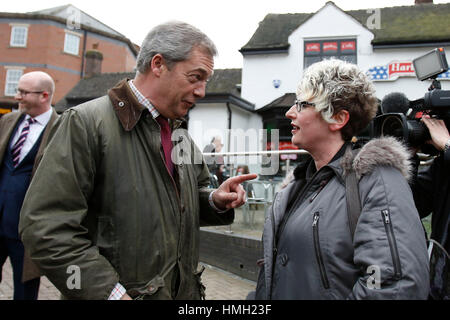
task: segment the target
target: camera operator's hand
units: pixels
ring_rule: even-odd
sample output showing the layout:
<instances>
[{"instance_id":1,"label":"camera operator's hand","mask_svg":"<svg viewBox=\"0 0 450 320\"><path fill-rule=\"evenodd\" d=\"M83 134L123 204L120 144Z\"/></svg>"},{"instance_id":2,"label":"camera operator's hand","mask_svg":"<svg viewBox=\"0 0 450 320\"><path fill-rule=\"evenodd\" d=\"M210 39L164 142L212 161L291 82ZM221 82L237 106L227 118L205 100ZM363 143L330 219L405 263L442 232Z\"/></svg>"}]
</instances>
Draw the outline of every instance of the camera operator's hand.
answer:
<instances>
[{"instance_id":1,"label":"camera operator's hand","mask_svg":"<svg viewBox=\"0 0 450 320\"><path fill-rule=\"evenodd\" d=\"M424 115L422 119L423 123L428 127L432 140L428 141L428 143L432 144L435 148L441 151L444 149L446 142L450 139L450 135L446 126L443 120L431 118L429 115Z\"/></svg>"}]
</instances>

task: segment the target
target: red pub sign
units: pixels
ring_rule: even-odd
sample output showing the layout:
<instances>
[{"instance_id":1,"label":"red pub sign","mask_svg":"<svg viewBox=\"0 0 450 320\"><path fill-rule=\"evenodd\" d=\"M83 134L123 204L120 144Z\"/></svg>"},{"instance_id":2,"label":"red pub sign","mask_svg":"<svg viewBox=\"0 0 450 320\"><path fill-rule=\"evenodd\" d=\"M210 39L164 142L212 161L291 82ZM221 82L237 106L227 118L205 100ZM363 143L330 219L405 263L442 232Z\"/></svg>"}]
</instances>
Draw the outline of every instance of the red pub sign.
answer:
<instances>
[{"instance_id":1,"label":"red pub sign","mask_svg":"<svg viewBox=\"0 0 450 320\"><path fill-rule=\"evenodd\" d=\"M355 41L342 41L341 44L341 51L355 51L356 49L356 45Z\"/></svg>"},{"instance_id":2,"label":"red pub sign","mask_svg":"<svg viewBox=\"0 0 450 320\"><path fill-rule=\"evenodd\" d=\"M279 141L278 148L278 150L298 150L299 148L297 146L293 145L291 141ZM267 150L277 150L272 148L273 143L269 142L267 144Z\"/></svg>"},{"instance_id":3,"label":"red pub sign","mask_svg":"<svg viewBox=\"0 0 450 320\"><path fill-rule=\"evenodd\" d=\"M338 46L337 42L324 42L323 45L323 51L326 52L331 52L329 51L337 52L338 48Z\"/></svg>"},{"instance_id":4,"label":"red pub sign","mask_svg":"<svg viewBox=\"0 0 450 320\"><path fill-rule=\"evenodd\" d=\"M414 64L410 61L393 61L385 65L374 66L367 71L367 73L373 81L391 81L395 80L399 77L415 77ZM450 70L446 72L439 75L436 79L443 80L450 80Z\"/></svg>"},{"instance_id":5,"label":"red pub sign","mask_svg":"<svg viewBox=\"0 0 450 320\"><path fill-rule=\"evenodd\" d=\"M305 51L308 53L315 52L319 52L319 54L321 50L320 45L320 43L308 43L307 42Z\"/></svg>"}]
</instances>

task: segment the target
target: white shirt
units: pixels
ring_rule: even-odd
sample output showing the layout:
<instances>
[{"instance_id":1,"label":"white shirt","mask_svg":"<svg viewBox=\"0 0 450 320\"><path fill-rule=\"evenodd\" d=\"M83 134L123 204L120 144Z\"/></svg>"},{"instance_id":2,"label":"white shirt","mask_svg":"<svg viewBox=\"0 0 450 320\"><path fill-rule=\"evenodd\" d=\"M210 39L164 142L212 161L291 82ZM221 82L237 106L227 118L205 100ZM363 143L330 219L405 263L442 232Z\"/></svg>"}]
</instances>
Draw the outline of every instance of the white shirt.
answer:
<instances>
[{"instance_id":1,"label":"white shirt","mask_svg":"<svg viewBox=\"0 0 450 320\"><path fill-rule=\"evenodd\" d=\"M37 121L31 124L30 125L30 129L26 139L20 153L20 157L19 162L21 162L28 153L31 150L49 121L51 117L52 113L52 107L48 110L33 119ZM27 114L20 124L11 142L10 148L12 148L19 138L26 121L31 117Z\"/></svg>"}]
</instances>

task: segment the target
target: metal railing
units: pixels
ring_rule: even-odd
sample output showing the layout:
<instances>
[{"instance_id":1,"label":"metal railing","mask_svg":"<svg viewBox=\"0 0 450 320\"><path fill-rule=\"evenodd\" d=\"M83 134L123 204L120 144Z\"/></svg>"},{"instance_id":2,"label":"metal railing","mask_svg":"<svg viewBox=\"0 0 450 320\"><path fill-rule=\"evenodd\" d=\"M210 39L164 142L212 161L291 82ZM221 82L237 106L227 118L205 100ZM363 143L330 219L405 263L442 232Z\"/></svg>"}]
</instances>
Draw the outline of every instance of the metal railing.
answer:
<instances>
[{"instance_id":1,"label":"metal railing","mask_svg":"<svg viewBox=\"0 0 450 320\"><path fill-rule=\"evenodd\" d=\"M221 156L229 158L231 157L246 156L264 156L279 155L298 154L300 155L309 154L309 152L300 148L299 150L274 150L266 151L268 150L256 151L249 151L231 152L209 153L203 153L203 156L210 157L214 157ZM417 153L420 161L420 166L426 166L431 164L435 157L425 154L421 153ZM286 174L288 174L290 169L290 159L286 159ZM230 162L229 164L233 169L234 164ZM229 173L233 172L231 169Z\"/></svg>"},{"instance_id":2,"label":"metal railing","mask_svg":"<svg viewBox=\"0 0 450 320\"><path fill-rule=\"evenodd\" d=\"M299 150L274 150L266 151L268 150L258 151L249 151L231 152L209 153L203 153L203 156L208 157L215 157L219 156L230 158L230 157L253 156L266 156L279 155L298 154L302 155L303 154L309 154L306 150L301 149ZM234 171L234 165L231 161L226 165L230 166L230 177L235 175L231 175ZM288 174L290 170L290 159L286 159L286 174Z\"/></svg>"},{"instance_id":3,"label":"metal railing","mask_svg":"<svg viewBox=\"0 0 450 320\"><path fill-rule=\"evenodd\" d=\"M282 150L260 151L254 151L236 152L232 152L210 153L203 153L204 156L250 156L263 155L267 155L280 154L278 155L287 154L307 154L309 153L305 150L301 149L302 150Z\"/></svg>"}]
</instances>

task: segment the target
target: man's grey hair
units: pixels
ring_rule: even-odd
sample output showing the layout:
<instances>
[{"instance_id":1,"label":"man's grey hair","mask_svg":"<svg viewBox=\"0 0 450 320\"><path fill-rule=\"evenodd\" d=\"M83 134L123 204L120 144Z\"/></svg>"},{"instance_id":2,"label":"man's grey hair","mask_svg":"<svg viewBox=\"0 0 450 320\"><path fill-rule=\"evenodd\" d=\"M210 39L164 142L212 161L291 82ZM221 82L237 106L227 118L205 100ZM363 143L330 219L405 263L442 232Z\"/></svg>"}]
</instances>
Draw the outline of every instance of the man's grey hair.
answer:
<instances>
[{"instance_id":1,"label":"man's grey hair","mask_svg":"<svg viewBox=\"0 0 450 320\"><path fill-rule=\"evenodd\" d=\"M143 42L137 58L137 63L136 68L139 73L144 74L148 71L152 58L157 54L161 54L165 60L169 69L177 62L187 60L191 51L194 47L200 47L213 57L217 55L217 50L215 45L210 38L197 28L187 23L176 21L171 21L157 26L149 32Z\"/></svg>"},{"instance_id":2,"label":"man's grey hair","mask_svg":"<svg viewBox=\"0 0 450 320\"><path fill-rule=\"evenodd\" d=\"M306 69L297 90L297 96L300 100L304 100L315 103L315 109L320 112L324 120L331 124L336 121L331 117L341 110L348 110L350 117L348 123L341 131L344 140L348 140L365 128L376 114L378 107L378 100L375 95L375 90L371 81L356 65L335 59L329 59L314 64Z\"/></svg>"}]
</instances>

